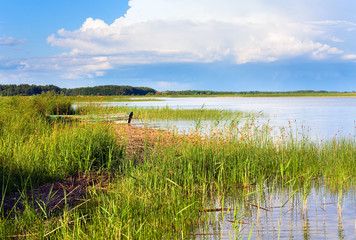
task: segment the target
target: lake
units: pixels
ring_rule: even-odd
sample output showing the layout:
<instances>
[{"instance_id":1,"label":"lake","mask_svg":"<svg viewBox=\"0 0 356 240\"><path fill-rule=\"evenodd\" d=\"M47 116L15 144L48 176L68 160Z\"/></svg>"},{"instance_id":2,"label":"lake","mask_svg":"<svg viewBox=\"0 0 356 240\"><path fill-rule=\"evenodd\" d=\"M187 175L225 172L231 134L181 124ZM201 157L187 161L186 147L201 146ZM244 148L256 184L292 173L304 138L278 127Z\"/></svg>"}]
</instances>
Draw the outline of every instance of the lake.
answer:
<instances>
[{"instance_id":1,"label":"lake","mask_svg":"<svg viewBox=\"0 0 356 240\"><path fill-rule=\"evenodd\" d=\"M355 192L351 190L340 195L321 186L313 186L310 190L304 206L302 188L297 194L294 190L282 188L271 191L270 188L266 188L260 193L247 196L239 189L224 198L218 197L213 198L210 207L212 209L225 208L223 212L219 211L206 213L207 224L195 230L193 235L195 239L248 239L250 234L252 239L305 239L356 239L355 223L356 209ZM250 192L259 191L255 189L251 189Z\"/></svg>"},{"instance_id":2,"label":"lake","mask_svg":"<svg viewBox=\"0 0 356 240\"><path fill-rule=\"evenodd\" d=\"M260 119L261 123L265 123L269 121L270 125L276 127L287 127L290 121L294 127L309 133L312 139L329 139L335 136L339 136L355 138L356 126L356 98L346 97L245 97L192 97L188 98L158 98L164 101L117 102L105 104L110 105L120 105L150 107L154 106L175 108L194 109L198 108L234 110L249 112L262 112L264 117ZM169 122L158 122L159 126L164 128L174 126L183 129L188 129L192 126L194 126L194 122L190 121L171 121Z\"/></svg>"},{"instance_id":3,"label":"lake","mask_svg":"<svg viewBox=\"0 0 356 240\"><path fill-rule=\"evenodd\" d=\"M251 233L251 239L356 239L356 196L354 186L340 193L321 186L312 186L304 202L302 188L296 192L295 190L281 187L271 192L267 185L259 192L255 189L251 189L249 199L238 189L224 197L218 195L212 197L208 203L207 208L229 208L233 211L221 211L205 213L211 223L202 223L202 227L192 230L191 239L248 239ZM307 134L314 140L331 139L335 137L343 137L355 139L356 127L356 98L332 97L270 97L266 98L260 97L256 98L252 97L245 98L239 97L194 97L190 98L159 98L164 101L152 101L105 103L107 105L122 105L144 107L163 107L191 109L203 108L211 109L234 110L248 112L263 113L258 120L261 124L268 123L275 128L287 127L291 124L294 129ZM157 121L152 124L164 128L169 128L173 126L181 130L186 130L194 127L194 121L174 121L162 122ZM204 121L203 125L210 125L209 121ZM262 206L259 210L256 206Z\"/></svg>"}]
</instances>

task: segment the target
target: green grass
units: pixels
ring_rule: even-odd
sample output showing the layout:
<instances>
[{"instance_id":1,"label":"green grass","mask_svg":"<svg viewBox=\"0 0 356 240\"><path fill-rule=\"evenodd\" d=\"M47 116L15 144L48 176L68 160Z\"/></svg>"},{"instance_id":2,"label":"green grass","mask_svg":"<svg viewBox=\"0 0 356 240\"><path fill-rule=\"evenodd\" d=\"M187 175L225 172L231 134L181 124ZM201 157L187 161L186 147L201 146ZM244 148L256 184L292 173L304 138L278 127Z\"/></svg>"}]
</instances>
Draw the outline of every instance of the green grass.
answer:
<instances>
[{"instance_id":1,"label":"green grass","mask_svg":"<svg viewBox=\"0 0 356 240\"><path fill-rule=\"evenodd\" d=\"M112 131L110 125L102 124L88 124L86 125L78 123L50 122L45 117L46 114L56 114L71 113L70 103L59 97L49 96L1 98L0 103L0 124L1 128L0 137L0 186L6 185L7 193L17 189L21 190L26 185L30 182L35 186L48 182L61 179L79 172L83 172L102 167L111 167L117 159L122 153L122 149L117 144L115 140L115 136Z\"/></svg>"},{"instance_id":2,"label":"green grass","mask_svg":"<svg viewBox=\"0 0 356 240\"><path fill-rule=\"evenodd\" d=\"M3 215L0 219L0 238L22 235L29 239L179 239L195 238L189 234L199 227L208 225L209 218L200 211L210 205L211 196L221 196L221 205L226 193L238 187L243 187L239 198L259 203L265 184L274 186L273 191L287 188L297 192L296 196L303 198L309 194L311 180L324 184L327 191L337 191L354 188L356 171L356 146L355 139L334 139L317 143L304 138L296 140L292 133L292 129L285 130L279 138L274 137L269 126L258 127L251 121L242 126L230 125L222 130L212 129L209 138L203 137L197 133L189 135L167 135L162 132L156 141L154 149L150 142L144 142L145 149L142 155L129 155L125 153L126 142L117 142L110 124L48 123L42 115L55 111L67 111L65 107L61 110L63 98L41 96L37 98L4 98L0 100L1 108L0 123L2 127L0 151L2 171L2 185L14 190L26 187L25 180L30 179L31 184L39 184L57 179L62 179L72 173L102 169L111 169L114 175L108 184L102 187L94 186L88 189L87 194L81 205L74 208L67 207L52 214L35 211L29 201L24 211L17 211L10 218ZM161 109L157 108L143 109L137 108L133 111L143 118L153 118L174 119L184 116L185 109L180 112L166 108ZM130 111L129 108L97 108L90 106L79 110L83 113L105 113L109 111ZM208 119L212 116L202 108L196 111L188 111L186 117ZM39 110L32 110L34 102L41 102ZM254 190L245 187L257 184ZM236 115L230 115L223 115L224 119Z\"/></svg>"},{"instance_id":3,"label":"green grass","mask_svg":"<svg viewBox=\"0 0 356 240\"><path fill-rule=\"evenodd\" d=\"M90 102L94 103L109 102L131 102L150 101L164 101L151 96L148 97L146 96L100 96L75 96L71 97L65 97L65 99L67 99L74 103L86 103Z\"/></svg>"},{"instance_id":4,"label":"green grass","mask_svg":"<svg viewBox=\"0 0 356 240\"><path fill-rule=\"evenodd\" d=\"M158 97L170 97L174 98L179 97L356 97L356 92L312 92L308 93L288 92L261 92L259 93L247 93L225 94L210 94L212 95L204 94L190 95L178 94L171 95L169 94L165 94L155 95Z\"/></svg>"},{"instance_id":5,"label":"green grass","mask_svg":"<svg viewBox=\"0 0 356 240\"><path fill-rule=\"evenodd\" d=\"M165 94L161 94L146 96L87 96L65 97L73 102L83 103L88 102L96 103L101 102L125 102L148 101L165 101L158 98L166 97L171 98L177 98L181 97L185 98L198 97L256 97L356 97L356 92L304 92L306 93L298 92L262 92L258 93L246 93L226 94L198 95L189 95L179 94L175 95Z\"/></svg>"},{"instance_id":6,"label":"green grass","mask_svg":"<svg viewBox=\"0 0 356 240\"><path fill-rule=\"evenodd\" d=\"M206 109L203 107L200 109L174 109L167 107L148 107L148 108L133 106L135 107L127 106L101 106L97 104L86 104L88 105L80 106L76 111L77 114L110 114L115 113L134 112L134 119L149 120L216 120L239 119L245 117L258 116L258 113L250 113L238 111L223 110L211 109Z\"/></svg>"},{"instance_id":7,"label":"green grass","mask_svg":"<svg viewBox=\"0 0 356 240\"><path fill-rule=\"evenodd\" d=\"M339 92L332 93L334 92L322 93L277 93L270 92L272 93L267 93L247 94L239 94L236 96L241 97L356 97L356 93L354 92L349 92L345 93Z\"/></svg>"}]
</instances>

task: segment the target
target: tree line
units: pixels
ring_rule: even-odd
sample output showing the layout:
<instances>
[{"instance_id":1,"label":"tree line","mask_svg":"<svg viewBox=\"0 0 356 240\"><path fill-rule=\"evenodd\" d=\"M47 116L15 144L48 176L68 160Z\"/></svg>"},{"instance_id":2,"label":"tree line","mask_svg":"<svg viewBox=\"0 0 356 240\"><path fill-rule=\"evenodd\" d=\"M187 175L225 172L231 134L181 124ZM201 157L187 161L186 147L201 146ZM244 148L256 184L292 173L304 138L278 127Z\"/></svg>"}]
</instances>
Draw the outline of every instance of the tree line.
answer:
<instances>
[{"instance_id":1,"label":"tree line","mask_svg":"<svg viewBox=\"0 0 356 240\"><path fill-rule=\"evenodd\" d=\"M66 96L73 96L82 95L86 96L95 95L109 96L126 95L140 95L155 94L156 90L151 88L145 87L120 86L116 85L109 85L90 87L73 88L73 89L66 88L62 88L52 85L37 85L21 84L19 85L11 84L9 85L0 85L0 96L10 96L21 95L28 96L51 92L57 94L62 94Z\"/></svg>"},{"instance_id":2,"label":"tree line","mask_svg":"<svg viewBox=\"0 0 356 240\"><path fill-rule=\"evenodd\" d=\"M36 95L49 92L57 94L61 94L67 96L76 96L80 95L87 96L99 95L104 96L135 95L198 95L275 95L279 94L286 95L318 94L329 93L339 93L341 92L317 91L311 90L289 91L285 92L279 91L270 92L264 91L242 91L238 92L232 91L221 91L199 90L168 91L158 92L154 89L146 87L118 86L120 85L109 85L90 87L72 88L74 89L65 88L61 88L54 85L37 85L21 84L19 85L11 84L9 85L0 85L0 96L9 96L22 95L27 96Z\"/></svg>"},{"instance_id":3,"label":"tree line","mask_svg":"<svg viewBox=\"0 0 356 240\"><path fill-rule=\"evenodd\" d=\"M158 92L155 94L162 95L173 95L171 96L178 95L176 96L183 95L276 95L280 94L287 95L295 95L312 94L343 93L351 93L349 92L325 91L323 90L317 91L313 90L309 90L287 91L219 91L199 90L185 90L181 91L170 91Z\"/></svg>"}]
</instances>

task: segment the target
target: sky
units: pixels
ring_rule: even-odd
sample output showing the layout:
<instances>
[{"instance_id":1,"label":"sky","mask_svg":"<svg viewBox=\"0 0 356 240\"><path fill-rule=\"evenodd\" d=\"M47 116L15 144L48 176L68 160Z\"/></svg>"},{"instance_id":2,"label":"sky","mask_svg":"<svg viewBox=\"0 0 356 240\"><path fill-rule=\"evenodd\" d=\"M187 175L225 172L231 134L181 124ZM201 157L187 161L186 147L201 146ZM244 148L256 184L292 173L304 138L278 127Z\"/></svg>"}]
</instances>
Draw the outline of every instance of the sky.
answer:
<instances>
[{"instance_id":1,"label":"sky","mask_svg":"<svg viewBox=\"0 0 356 240\"><path fill-rule=\"evenodd\" d=\"M106 0L102 1L86 0L47 0L0 0L0 84L19 84L54 85L67 88L106 85L126 85L151 87L159 91L172 90L259 91L286 91L305 90L356 91L356 0L248 0Z\"/></svg>"}]
</instances>

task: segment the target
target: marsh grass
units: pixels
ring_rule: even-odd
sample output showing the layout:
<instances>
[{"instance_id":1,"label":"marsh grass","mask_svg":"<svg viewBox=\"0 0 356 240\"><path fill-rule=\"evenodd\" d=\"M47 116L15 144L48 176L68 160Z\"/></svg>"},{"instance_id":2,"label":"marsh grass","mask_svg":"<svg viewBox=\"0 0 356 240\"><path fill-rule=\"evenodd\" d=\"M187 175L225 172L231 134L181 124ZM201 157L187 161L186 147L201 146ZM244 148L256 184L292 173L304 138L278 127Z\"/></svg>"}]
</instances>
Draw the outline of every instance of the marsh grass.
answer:
<instances>
[{"instance_id":1,"label":"marsh grass","mask_svg":"<svg viewBox=\"0 0 356 240\"><path fill-rule=\"evenodd\" d=\"M248 93L250 92L240 93L238 92L234 94L214 94L210 95L204 94L189 95L179 94L173 95L165 94L161 94L157 96L164 97L178 98L187 97L191 97L189 98L196 97L356 97L356 92L303 92L305 93L299 92L270 92Z\"/></svg>"},{"instance_id":2,"label":"marsh grass","mask_svg":"<svg viewBox=\"0 0 356 240\"><path fill-rule=\"evenodd\" d=\"M90 171L100 168L112 169L115 175L111 180L103 185L94 185L87 190L87 194L78 207L65 207L52 216L47 215L34 209L29 201L24 211L14 211L12 217L3 216L0 220L0 236L4 238L10 236L24 236L29 239L194 239L195 228L210 232L209 224L213 224L216 219L208 216L204 209L214 207L210 201L218 196L220 206L227 209L225 196L235 189L241 189L238 202L231 209L234 214L234 229L241 230L244 221L253 215L248 209L255 208L251 203L263 211L262 207L268 207L269 195L288 188L294 197L285 200L282 204L306 198L310 192L310 181L321 181L328 189L343 193L339 188L345 189L355 187L356 161L354 139L336 139L315 143L305 138L295 139L293 129L284 129L279 137L275 136L268 125L259 126L252 120L240 126L230 124L224 129L211 129L210 137L203 136L197 131L183 135L158 132L156 139L143 138L141 154L127 154L125 145L128 141L116 142L111 125L48 123L38 115L28 114L27 118L20 123L14 123L8 119L21 119L16 113L6 114L2 113L1 118L2 130L1 137L2 189L24 189L26 186L61 178L78 171ZM135 108L137 116L164 118L182 116L167 108L162 110L157 108L145 109ZM112 111L126 112L129 108L103 108L90 106L77 110L77 113L105 113ZM23 113L30 111L31 99L21 100L24 107ZM195 117L205 118L201 110L197 110ZM5 101L18 101L12 98ZM11 132L17 132L12 137Z\"/></svg>"},{"instance_id":3,"label":"marsh grass","mask_svg":"<svg viewBox=\"0 0 356 240\"><path fill-rule=\"evenodd\" d=\"M150 101L164 101L162 100L157 98L144 96L132 96L134 97L126 96L74 96L70 97L63 97L66 99L74 103L75 104L79 103L83 103L85 104L89 102L93 103L108 102L131 102Z\"/></svg>"},{"instance_id":4,"label":"marsh grass","mask_svg":"<svg viewBox=\"0 0 356 240\"><path fill-rule=\"evenodd\" d=\"M79 106L76 110L76 114L108 114L130 112L134 112L134 119L147 120L193 120L197 121L206 120L218 121L230 119L240 119L243 117L257 116L258 114L235 111L212 109L207 109L203 106L199 109L174 109L167 107L141 107L133 106L135 107L127 106L105 106L105 104L99 104L90 104Z\"/></svg>"},{"instance_id":5,"label":"marsh grass","mask_svg":"<svg viewBox=\"0 0 356 240\"><path fill-rule=\"evenodd\" d=\"M63 178L79 172L83 172L102 167L112 167L123 152L122 148L116 143L115 136L111 130L111 126L103 124L89 124L54 122L49 122L45 117L46 114L71 114L71 104L59 97L49 95L47 96L2 98L0 102L0 123L1 127L0 138L0 186L6 186L6 192L9 193L16 189L20 190L29 185L34 186Z\"/></svg>"}]
</instances>

